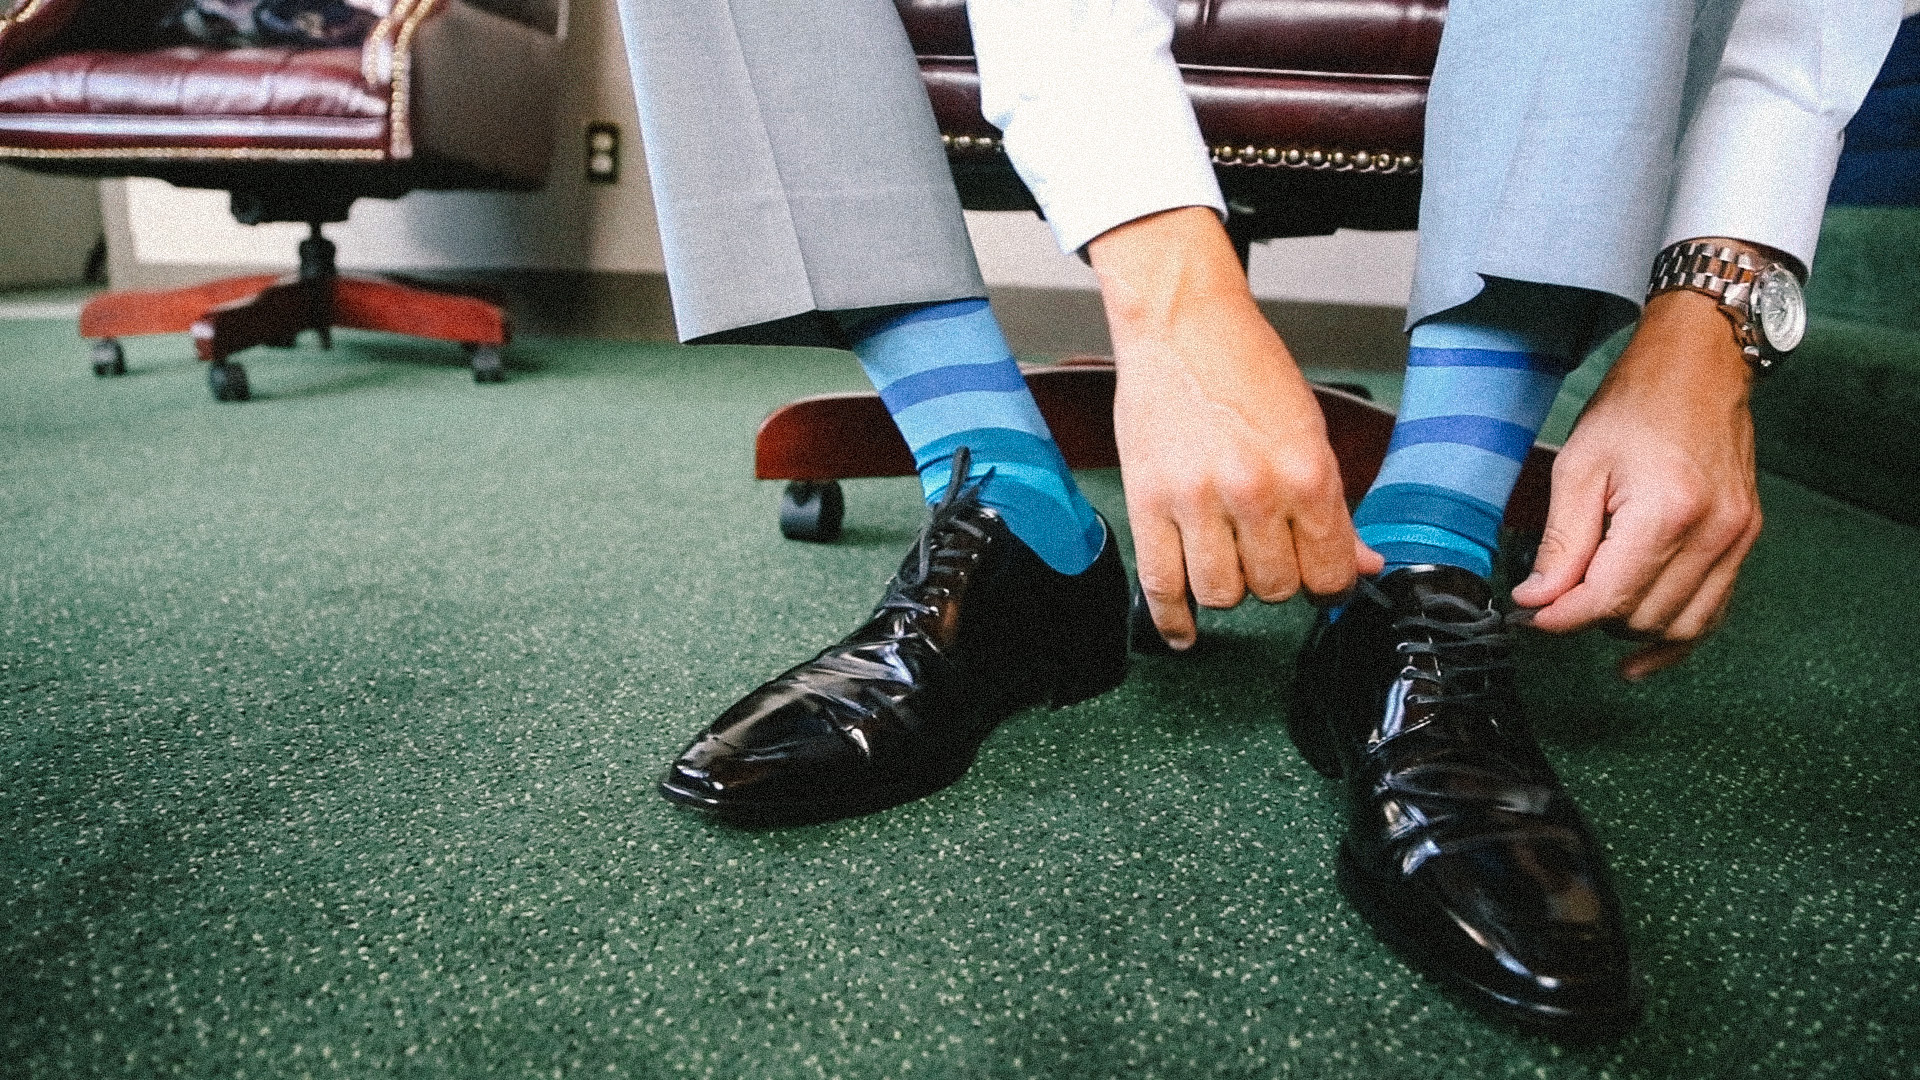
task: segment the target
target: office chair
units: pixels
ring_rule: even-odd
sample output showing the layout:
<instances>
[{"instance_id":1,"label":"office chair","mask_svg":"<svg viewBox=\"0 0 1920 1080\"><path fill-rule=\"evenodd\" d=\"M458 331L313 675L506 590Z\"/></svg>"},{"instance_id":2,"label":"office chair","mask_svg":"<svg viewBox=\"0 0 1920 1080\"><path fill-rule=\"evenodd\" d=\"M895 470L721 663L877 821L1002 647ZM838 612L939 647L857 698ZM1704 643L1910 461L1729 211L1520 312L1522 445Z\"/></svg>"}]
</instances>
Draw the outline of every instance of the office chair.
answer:
<instances>
[{"instance_id":1,"label":"office chair","mask_svg":"<svg viewBox=\"0 0 1920 1080\"><path fill-rule=\"evenodd\" d=\"M350 206L362 197L395 198L415 189L536 189L547 175L565 0L373 0L380 18L361 45L323 48L232 48L154 44L154 34L171 0L0 0L0 159L34 170L75 175L156 177L181 186L228 190L234 216L243 223L300 222L311 230L299 247L297 274L241 277L173 290L109 292L84 305L81 336L94 339L92 369L103 378L126 372L120 337L190 331L216 400L243 401L251 396L246 371L230 357L254 345L291 346L300 330L312 329L329 346L333 326L380 330L462 344L477 382L501 381L510 329L506 312L489 301L384 279L340 275L323 225L346 220Z\"/></svg>"}]
</instances>

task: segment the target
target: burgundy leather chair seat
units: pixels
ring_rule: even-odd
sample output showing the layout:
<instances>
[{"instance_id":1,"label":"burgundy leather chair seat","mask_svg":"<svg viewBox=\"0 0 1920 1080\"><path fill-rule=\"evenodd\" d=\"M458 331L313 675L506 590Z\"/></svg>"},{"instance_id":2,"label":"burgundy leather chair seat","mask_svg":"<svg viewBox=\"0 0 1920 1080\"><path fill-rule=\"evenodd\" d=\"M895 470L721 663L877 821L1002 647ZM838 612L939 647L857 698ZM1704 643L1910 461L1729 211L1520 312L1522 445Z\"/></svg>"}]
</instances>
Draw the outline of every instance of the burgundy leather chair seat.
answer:
<instances>
[{"instance_id":1,"label":"burgundy leather chair seat","mask_svg":"<svg viewBox=\"0 0 1920 1080\"><path fill-rule=\"evenodd\" d=\"M223 147L349 149L379 151L387 142L391 97L370 85L362 71L362 51L358 47L308 50L273 48L222 50L180 47L142 52L82 51L51 56L0 77L0 139L13 146L56 148Z\"/></svg>"}]
</instances>

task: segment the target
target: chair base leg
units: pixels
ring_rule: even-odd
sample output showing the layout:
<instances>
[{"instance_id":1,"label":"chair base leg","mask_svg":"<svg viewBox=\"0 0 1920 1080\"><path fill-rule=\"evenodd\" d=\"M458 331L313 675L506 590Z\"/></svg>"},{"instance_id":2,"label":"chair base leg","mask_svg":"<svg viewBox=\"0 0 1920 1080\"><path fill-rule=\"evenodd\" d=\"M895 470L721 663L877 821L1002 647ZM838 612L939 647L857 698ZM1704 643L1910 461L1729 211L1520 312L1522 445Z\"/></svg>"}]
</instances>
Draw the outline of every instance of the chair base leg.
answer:
<instances>
[{"instance_id":1,"label":"chair base leg","mask_svg":"<svg viewBox=\"0 0 1920 1080\"><path fill-rule=\"evenodd\" d=\"M268 275L233 278L180 289L112 292L97 296L82 309L80 335L96 341L92 357L96 373L105 376L125 371L117 339L147 334L191 332L200 359L220 367L237 352L259 345L292 347L302 329L318 331L323 347L330 347L332 327L377 330L465 345L476 382L499 382L505 377L501 351L511 340L510 322L502 306L488 300L385 279L329 275L320 278ZM223 381L243 389L214 390L221 400L247 400L243 373Z\"/></svg>"},{"instance_id":2,"label":"chair base leg","mask_svg":"<svg viewBox=\"0 0 1920 1080\"><path fill-rule=\"evenodd\" d=\"M757 478L820 482L861 477L914 475L912 455L899 436L877 393L852 393L814 396L780 407L763 422L756 438L756 474ZM1026 381L1070 468L1112 468L1120 464L1112 423L1115 369L1106 358L1078 358L1055 365L1025 369ZM1364 494L1385 459L1395 414L1347 390L1314 386L1350 503ZM1558 448L1537 443L1531 450L1507 509L1505 525L1524 532L1539 532L1544 526L1551 469Z\"/></svg>"}]
</instances>

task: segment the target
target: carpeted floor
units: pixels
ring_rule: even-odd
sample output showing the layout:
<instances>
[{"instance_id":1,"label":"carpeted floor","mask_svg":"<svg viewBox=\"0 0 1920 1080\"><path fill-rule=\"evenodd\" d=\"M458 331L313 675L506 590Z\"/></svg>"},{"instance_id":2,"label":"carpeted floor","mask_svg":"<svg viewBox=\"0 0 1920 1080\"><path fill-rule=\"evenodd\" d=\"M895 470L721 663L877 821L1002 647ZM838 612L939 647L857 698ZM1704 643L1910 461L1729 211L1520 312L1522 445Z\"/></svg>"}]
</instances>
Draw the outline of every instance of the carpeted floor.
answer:
<instances>
[{"instance_id":1,"label":"carpeted floor","mask_svg":"<svg viewBox=\"0 0 1920 1080\"><path fill-rule=\"evenodd\" d=\"M1920 671L1910 639L1920 532L1774 478L1763 486L1769 520L1728 627L1686 667L1638 687L1615 684L1608 641L1529 639L1529 694L1551 753L1611 847L1652 1005L1645 1028L1615 1045L1569 1051L1486 1024L1407 972L1339 901L1329 873L1340 820L1333 787L1302 765L1282 733L1283 684L1307 616L1299 604L1210 616L1196 655L1139 662L1125 688L1078 708L1016 717L960 785L921 803L857 821L774 833L715 828L670 809L651 790L657 772L695 728L751 685L854 624L914 532L919 513L909 480L849 484L849 538L834 547L783 542L773 524L777 487L747 480L754 425L785 398L860 384L856 366L835 354L530 341L505 386L474 386L448 349L352 336L338 351L250 354L254 403L216 405L183 338L134 341L126 379L95 381L67 322L0 322L0 1062L10 1076L1301 1077L1920 1077L1920 872L1913 827ZM1122 509L1115 476L1091 474L1088 487L1109 515Z\"/></svg>"}]
</instances>

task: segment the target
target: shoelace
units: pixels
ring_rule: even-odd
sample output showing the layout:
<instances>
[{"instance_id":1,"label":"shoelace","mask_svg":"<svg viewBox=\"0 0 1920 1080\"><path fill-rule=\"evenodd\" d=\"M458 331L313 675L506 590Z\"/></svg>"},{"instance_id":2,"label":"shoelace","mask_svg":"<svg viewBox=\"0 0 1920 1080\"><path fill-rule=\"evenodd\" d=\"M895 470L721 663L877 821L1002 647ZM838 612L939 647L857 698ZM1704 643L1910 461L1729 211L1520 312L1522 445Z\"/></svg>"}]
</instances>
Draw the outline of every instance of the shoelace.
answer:
<instances>
[{"instance_id":1,"label":"shoelace","mask_svg":"<svg viewBox=\"0 0 1920 1080\"><path fill-rule=\"evenodd\" d=\"M992 468L976 479L970 476L971 457L969 447L961 446L953 454L951 478L946 491L916 540L915 549L917 561L913 572L897 576L875 612L892 610L921 615L936 615L936 609L917 598L933 573L938 558L964 553L946 545L956 529L976 539L985 538L986 532L975 523L960 518L958 514L978 501L978 495L995 473Z\"/></svg>"},{"instance_id":2,"label":"shoelace","mask_svg":"<svg viewBox=\"0 0 1920 1080\"><path fill-rule=\"evenodd\" d=\"M1554 794L1552 787L1518 781L1503 770L1488 771L1480 764L1443 757L1428 756L1411 769L1389 771L1380 778L1381 786L1418 805L1426 827L1408 835L1414 844L1402 854L1402 872L1409 873L1430 857L1523 838L1554 839L1577 845L1579 837L1565 826L1544 819ZM1392 623L1397 635L1427 639L1400 642L1396 650L1406 657L1433 656L1438 675L1438 693L1408 694L1409 703L1461 705L1491 698L1501 690L1496 676L1515 668L1507 620L1496 611L1479 608L1453 595L1415 588L1420 613L1400 617ZM1463 776L1478 774L1493 782L1483 794L1469 794L1478 784L1450 790L1436 802L1431 788L1435 772ZM1492 720L1492 713L1451 710L1453 723ZM1362 580L1361 588L1383 605L1391 602L1372 582ZM1451 827L1464 811L1478 824L1459 833ZM1481 816L1488 811L1500 811L1497 825Z\"/></svg>"},{"instance_id":3,"label":"shoelace","mask_svg":"<svg viewBox=\"0 0 1920 1080\"><path fill-rule=\"evenodd\" d=\"M1395 648L1405 657L1433 656L1440 686L1437 693L1409 695L1409 702L1432 704L1457 704L1488 697L1497 692L1497 675L1515 668L1505 619L1496 611L1478 608L1457 597L1417 587L1416 594L1421 613L1399 617L1393 624L1397 635L1409 637L1419 634L1426 639L1403 641ZM1362 582L1369 589L1379 592L1370 582Z\"/></svg>"}]
</instances>

